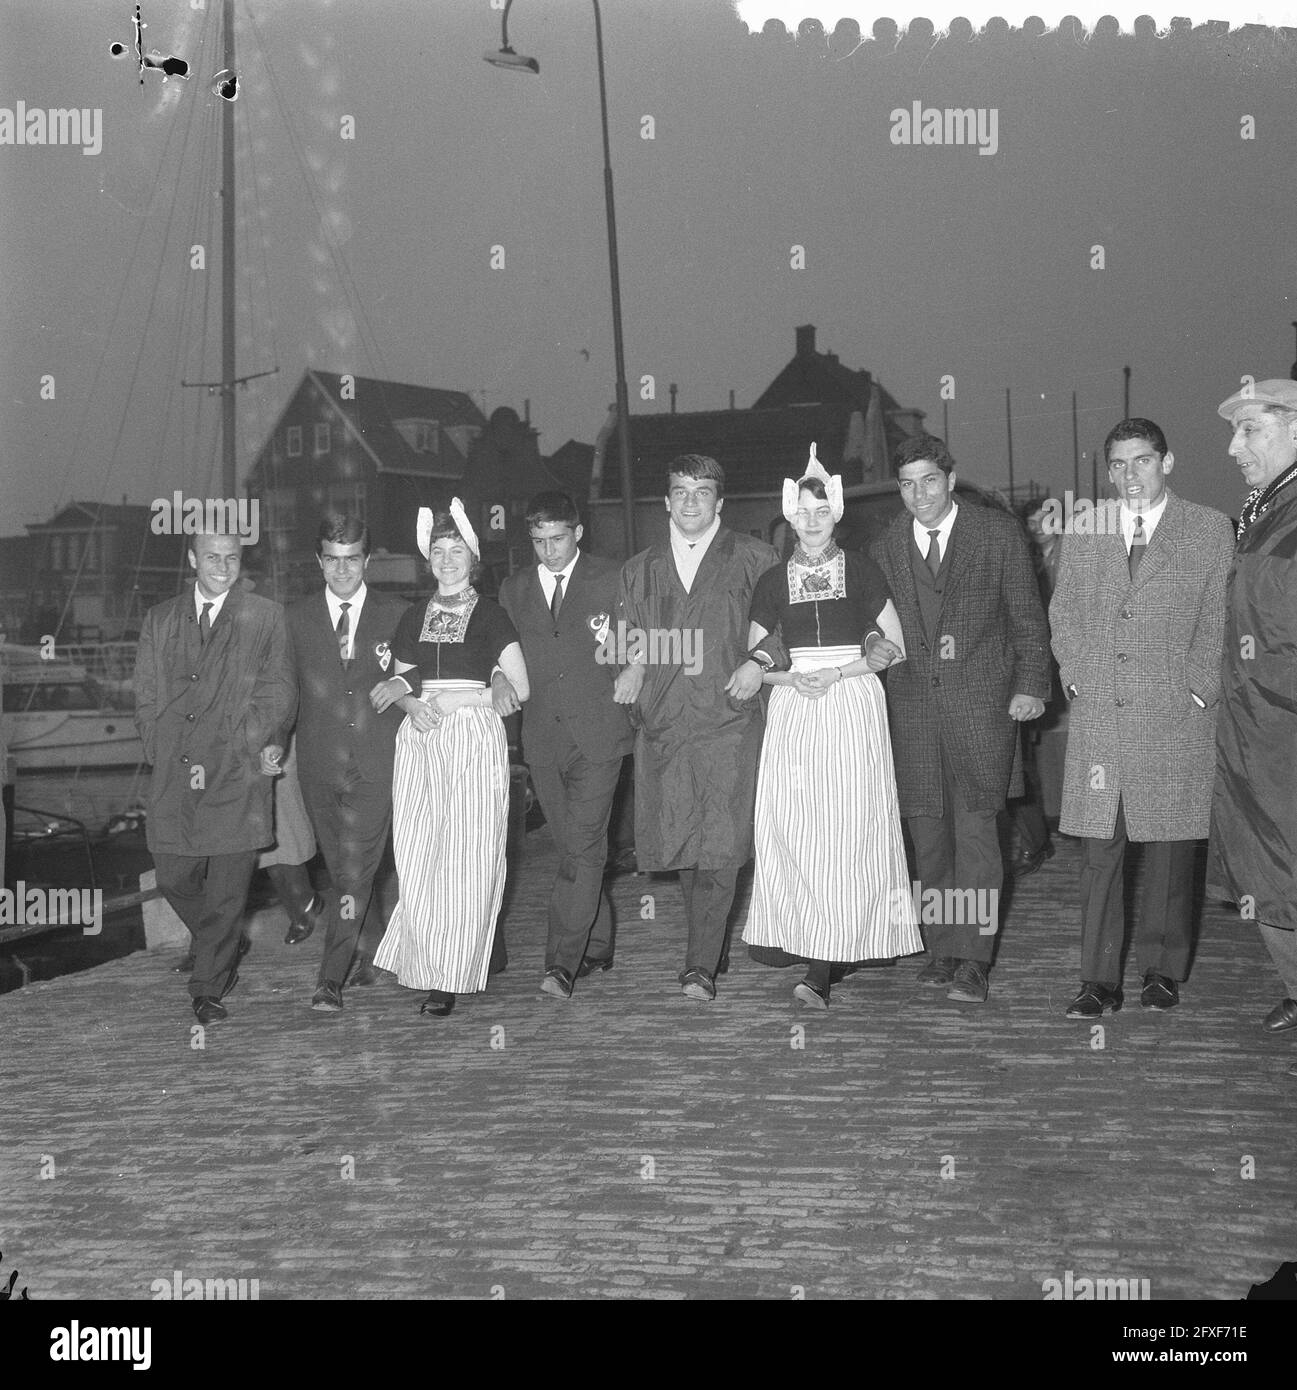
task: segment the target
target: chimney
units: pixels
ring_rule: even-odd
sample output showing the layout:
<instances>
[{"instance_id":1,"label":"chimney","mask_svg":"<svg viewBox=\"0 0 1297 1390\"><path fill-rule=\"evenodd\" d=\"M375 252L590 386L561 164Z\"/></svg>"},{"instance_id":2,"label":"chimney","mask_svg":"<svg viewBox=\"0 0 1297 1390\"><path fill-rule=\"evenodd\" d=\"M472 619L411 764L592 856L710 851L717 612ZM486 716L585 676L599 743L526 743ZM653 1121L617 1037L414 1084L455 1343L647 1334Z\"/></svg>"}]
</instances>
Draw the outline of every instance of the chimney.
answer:
<instances>
[{"instance_id":1,"label":"chimney","mask_svg":"<svg viewBox=\"0 0 1297 1390\"><path fill-rule=\"evenodd\" d=\"M678 387L676 383L670 383L669 387L670 403L670 412L673 416L676 412L676 403Z\"/></svg>"},{"instance_id":2,"label":"chimney","mask_svg":"<svg viewBox=\"0 0 1297 1390\"><path fill-rule=\"evenodd\" d=\"M527 427L530 427L531 423L530 414L530 399L526 398L524 401L524 422Z\"/></svg>"},{"instance_id":3,"label":"chimney","mask_svg":"<svg viewBox=\"0 0 1297 1390\"><path fill-rule=\"evenodd\" d=\"M815 326L809 324L796 328L796 355L800 357L814 355L816 349L815 345L816 331Z\"/></svg>"},{"instance_id":4,"label":"chimney","mask_svg":"<svg viewBox=\"0 0 1297 1390\"><path fill-rule=\"evenodd\" d=\"M729 392L729 411L735 411L735 391L731 388Z\"/></svg>"}]
</instances>

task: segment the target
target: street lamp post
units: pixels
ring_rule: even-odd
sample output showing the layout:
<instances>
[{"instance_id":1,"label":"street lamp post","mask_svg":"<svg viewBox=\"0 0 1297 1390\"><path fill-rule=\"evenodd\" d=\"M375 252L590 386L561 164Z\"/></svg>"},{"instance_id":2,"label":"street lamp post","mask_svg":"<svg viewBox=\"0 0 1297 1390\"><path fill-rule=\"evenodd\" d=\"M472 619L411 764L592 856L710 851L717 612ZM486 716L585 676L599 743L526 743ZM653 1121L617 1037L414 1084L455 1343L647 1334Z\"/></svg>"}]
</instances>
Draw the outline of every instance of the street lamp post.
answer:
<instances>
[{"instance_id":1,"label":"street lamp post","mask_svg":"<svg viewBox=\"0 0 1297 1390\"><path fill-rule=\"evenodd\" d=\"M616 400L620 482L622 495L624 537L627 559L635 553L635 501L632 475L629 424L629 398L626 377L613 182L611 163L601 16L598 0L593 0L604 161L604 184L609 254L616 380ZM484 55L486 62L509 70L539 74L539 60L516 53L508 43L507 20L513 0L506 0L502 21L502 48Z\"/></svg>"}]
</instances>

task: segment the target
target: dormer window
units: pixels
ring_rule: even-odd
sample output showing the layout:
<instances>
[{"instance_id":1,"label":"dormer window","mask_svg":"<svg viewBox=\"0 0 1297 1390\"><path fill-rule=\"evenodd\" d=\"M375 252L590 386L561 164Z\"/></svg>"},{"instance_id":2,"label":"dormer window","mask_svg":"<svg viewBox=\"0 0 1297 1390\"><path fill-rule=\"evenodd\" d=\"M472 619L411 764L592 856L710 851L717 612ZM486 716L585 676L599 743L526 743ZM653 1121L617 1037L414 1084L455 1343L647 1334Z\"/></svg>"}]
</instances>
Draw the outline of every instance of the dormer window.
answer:
<instances>
[{"instance_id":1,"label":"dormer window","mask_svg":"<svg viewBox=\"0 0 1297 1390\"><path fill-rule=\"evenodd\" d=\"M286 428L286 451L289 458L300 457L302 453L302 427L294 425Z\"/></svg>"},{"instance_id":2,"label":"dormer window","mask_svg":"<svg viewBox=\"0 0 1297 1390\"><path fill-rule=\"evenodd\" d=\"M318 456L329 453L330 447L330 425L328 421L314 423L314 454Z\"/></svg>"},{"instance_id":3,"label":"dormer window","mask_svg":"<svg viewBox=\"0 0 1297 1390\"><path fill-rule=\"evenodd\" d=\"M417 453L438 454L440 450L440 427L438 421L427 419L402 419L394 422L395 427L412 451Z\"/></svg>"}]
</instances>

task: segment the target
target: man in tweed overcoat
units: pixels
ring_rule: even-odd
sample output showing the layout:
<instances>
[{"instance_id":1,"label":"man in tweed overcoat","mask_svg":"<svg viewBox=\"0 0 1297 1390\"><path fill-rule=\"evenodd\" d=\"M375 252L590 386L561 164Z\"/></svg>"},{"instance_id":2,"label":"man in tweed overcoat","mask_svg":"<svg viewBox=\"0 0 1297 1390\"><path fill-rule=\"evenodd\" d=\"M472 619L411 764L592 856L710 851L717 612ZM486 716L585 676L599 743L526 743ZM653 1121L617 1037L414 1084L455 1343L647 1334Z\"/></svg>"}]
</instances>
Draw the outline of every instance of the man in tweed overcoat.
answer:
<instances>
[{"instance_id":1,"label":"man in tweed overcoat","mask_svg":"<svg viewBox=\"0 0 1297 1390\"><path fill-rule=\"evenodd\" d=\"M1096 534L1070 533L1064 536L1059 582L1050 609L1053 645L1070 711L1060 830L1083 838L1080 875L1082 984L1066 1016L1091 1019L1120 1008L1124 922L1123 865L1127 841L1144 842L1144 899L1134 940L1144 1008L1169 1009L1179 1002L1178 982L1186 979L1194 942L1193 891L1194 842L1207 836L1215 760L1215 732L1225 611L1225 583L1233 551L1230 523L1223 513L1182 500L1165 486L1175 461L1157 424L1138 418L1121 421L1108 435L1104 452L1119 502L1097 512Z\"/></svg>"},{"instance_id":2,"label":"man in tweed overcoat","mask_svg":"<svg viewBox=\"0 0 1297 1390\"><path fill-rule=\"evenodd\" d=\"M921 924L930 959L917 978L925 985L949 985L948 998L976 1003L986 999L1004 870L995 820L1009 794L1021 721L1041 717L1050 687L1047 624L1027 543L1016 517L993 508L955 502L953 461L942 440L924 434L904 441L896 455L896 469L905 510L871 551L887 578L902 626L907 659L887 672L887 695L900 810L910 829L924 904Z\"/></svg>"}]
</instances>

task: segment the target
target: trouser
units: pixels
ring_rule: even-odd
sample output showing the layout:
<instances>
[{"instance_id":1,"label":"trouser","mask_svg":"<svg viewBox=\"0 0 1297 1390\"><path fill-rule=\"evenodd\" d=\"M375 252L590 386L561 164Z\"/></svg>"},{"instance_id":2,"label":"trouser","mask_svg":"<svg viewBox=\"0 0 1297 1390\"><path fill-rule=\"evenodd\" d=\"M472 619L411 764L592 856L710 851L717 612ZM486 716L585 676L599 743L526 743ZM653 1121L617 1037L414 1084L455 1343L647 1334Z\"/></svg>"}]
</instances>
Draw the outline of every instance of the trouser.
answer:
<instances>
[{"instance_id":1,"label":"trouser","mask_svg":"<svg viewBox=\"0 0 1297 1390\"><path fill-rule=\"evenodd\" d=\"M268 866L265 871L269 876L280 904L287 912L291 920L296 921L301 919L314 899L314 890L305 864L276 864Z\"/></svg>"},{"instance_id":2,"label":"trouser","mask_svg":"<svg viewBox=\"0 0 1297 1390\"><path fill-rule=\"evenodd\" d=\"M586 956L593 960L610 959L614 952L614 925L609 901L602 887L608 851L608 826L624 758L595 761L584 756L574 742L570 742L554 764L530 766L531 777L558 852L558 867L550 898L545 963L546 970L561 969L574 976Z\"/></svg>"},{"instance_id":3,"label":"trouser","mask_svg":"<svg viewBox=\"0 0 1297 1390\"><path fill-rule=\"evenodd\" d=\"M391 783L364 781L353 773L332 785L303 781L307 809L332 883L326 899L326 933L316 984L344 984L374 900L374 880L384 856L391 828L392 800Z\"/></svg>"},{"instance_id":4,"label":"trouser","mask_svg":"<svg viewBox=\"0 0 1297 1390\"><path fill-rule=\"evenodd\" d=\"M999 914L999 897L1003 879L1003 862L997 826L998 808L977 811L966 808L943 749L942 768L943 815L937 816L916 815L906 817L915 852L915 864L922 893L921 933L931 957L973 960L989 965L993 957ZM940 898L927 898L929 889L936 889Z\"/></svg>"},{"instance_id":5,"label":"trouser","mask_svg":"<svg viewBox=\"0 0 1297 1390\"><path fill-rule=\"evenodd\" d=\"M1258 923L1264 941L1285 987L1287 997L1297 999L1297 931L1274 926L1264 923Z\"/></svg>"},{"instance_id":6,"label":"trouser","mask_svg":"<svg viewBox=\"0 0 1297 1390\"><path fill-rule=\"evenodd\" d=\"M1144 889L1135 931L1136 960L1141 977L1151 972L1182 982L1187 976L1194 938L1193 899L1194 840L1144 842ZM1121 983L1125 922L1123 867L1128 839L1123 800L1119 799L1113 836L1107 838L1089 837L1083 838L1079 886L1081 905L1081 979L1114 988Z\"/></svg>"},{"instance_id":7,"label":"trouser","mask_svg":"<svg viewBox=\"0 0 1297 1390\"><path fill-rule=\"evenodd\" d=\"M680 869L679 874L688 929L688 942L685 966L686 972L698 969L714 975L725 948L729 916L733 903L740 866L738 862L715 868L706 869L698 868Z\"/></svg>"},{"instance_id":8,"label":"trouser","mask_svg":"<svg viewBox=\"0 0 1297 1390\"><path fill-rule=\"evenodd\" d=\"M193 939L194 967L188 986L191 997L220 997L226 988L237 961L248 888L256 859L256 850L204 856L153 853L159 890L188 928Z\"/></svg>"}]
</instances>

